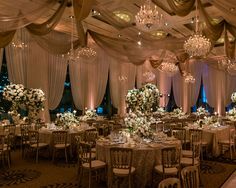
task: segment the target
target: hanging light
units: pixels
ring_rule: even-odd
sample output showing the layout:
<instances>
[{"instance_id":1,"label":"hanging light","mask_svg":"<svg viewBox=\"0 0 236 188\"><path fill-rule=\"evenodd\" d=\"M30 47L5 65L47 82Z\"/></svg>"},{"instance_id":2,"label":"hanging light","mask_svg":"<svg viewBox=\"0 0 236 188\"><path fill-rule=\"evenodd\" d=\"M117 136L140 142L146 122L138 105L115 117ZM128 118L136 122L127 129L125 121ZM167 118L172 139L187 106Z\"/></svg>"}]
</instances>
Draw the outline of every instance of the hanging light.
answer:
<instances>
[{"instance_id":1,"label":"hanging light","mask_svg":"<svg viewBox=\"0 0 236 188\"><path fill-rule=\"evenodd\" d=\"M191 73L187 73L185 77L184 78L185 83L191 84L195 83L195 79L192 75Z\"/></svg>"},{"instance_id":2,"label":"hanging light","mask_svg":"<svg viewBox=\"0 0 236 188\"><path fill-rule=\"evenodd\" d=\"M143 73L143 76L146 82L152 82L155 78L155 74L154 73L150 71L147 71Z\"/></svg>"},{"instance_id":3,"label":"hanging light","mask_svg":"<svg viewBox=\"0 0 236 188\"><path fill-rule=\"evenodd\" d=\"M121 82L127 81L127 76L121 75L119 77L118 75L118 80Z\"/></svg>"},{"instance_id":4,"label":"hanging light","mask_svg":"<svg viewBox=\"0 0 236 188\"><path fill-rule=\"evenodd\" d=\"M72 28L71 33L71 47L68 53L67 54L67 58L69 62L75 62L77 60L78 56L77 57L77 52L74 48L73 44L74 32L74 23L73 8L73 1L71 1L72 3L72 9L71 13L72 15L68 17L71 18L71 24Z\"/></svg>"},{"instance_id":5,"label":"hanging light","mask_svg":"<svg viewBox=\"0 0 236 188\"><path fill-rule=\"evenodd\" d=\"M159 66L159 70L160 70L166 73L170 76L171 76L177 73L179 69L178 70L178 65L177 67L174 63L170 62L161 62L163 63Z\"/></svg>"},{"instance_id":6,"label":"hanging light","mask_svg":"<svg viewBox=\"0 0 236 188\"><path fill-rule=\"evenodd\" d=\"M136 15L135 18L137 27L138 27L143 30L147 30L150 31L154 29L156 29L162 27L164 22L163 19L163 15L159 13L156 6L154 6L154 9L151 5L151 0L146 0L144 4L144 5L141 6L139 11Z\"/></svg>"},{"instance_id":7,"label":"hanging light","mask_svg":"<svg viewBox=\"0 0 236 188\"><path fill-rule=\"evenodd\" d=\"M91 58L95 57L97 53L96 52L93 48L89 47L83 47L83 49L82 47L80 51L79 49L78 56L78 57L87 58Z\"/></svg>"},{"instance_id":8,"label":"hanging light","mask_svg":"<svg viewBox=\"0 0 236 188\"><path fill-rule=\"evenodd\" d=\"M184 50L188 53L190 57L197 57L197 58L206 56L210 51L211 49L211 43L209 39L202 35L199 31L198 26L199 28L198 11L198 4L197 0L196 1L196 13L195 24L196 22L195 29L195 34L189 37L189 39L185 41L184 46Z\"/></svg>"}]
</instances>

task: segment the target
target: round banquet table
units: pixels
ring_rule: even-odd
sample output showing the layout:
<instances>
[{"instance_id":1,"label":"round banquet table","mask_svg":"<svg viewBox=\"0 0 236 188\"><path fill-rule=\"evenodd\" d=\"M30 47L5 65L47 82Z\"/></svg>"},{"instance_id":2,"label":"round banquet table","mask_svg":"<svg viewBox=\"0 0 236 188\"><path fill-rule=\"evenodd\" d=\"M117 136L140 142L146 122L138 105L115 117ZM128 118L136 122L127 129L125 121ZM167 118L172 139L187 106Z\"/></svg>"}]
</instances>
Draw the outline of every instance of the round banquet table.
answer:
<instances>
[{"instance_id":1,"label":"round banquet table","mask_svg":"<svg viewBox=\"0 0 236 188\"><path fill-rule=\"evenodd\" d=\"M132 166L136 169L133 177L134 187L145 188L148 184L150 187L152 180L152 172L155 165L160 164L161 164L162 159L161 158L161 149L167 147L174 147L172 146L180 147L181 143L177 140L173 140L171 141L165 141L161 143L152 143L131 145L127 143L123 144L112 144L111 142L97 141L96 148L97 159L103 161L110 166L110 148L113 147L119 147L132 148L133 150L133 155ZM108 168L108 188L111 183L111 170L112 169ZM126 182L122 182L121 188L122 187L127 187L127 186Z\"/></svg>"}]
</instances>

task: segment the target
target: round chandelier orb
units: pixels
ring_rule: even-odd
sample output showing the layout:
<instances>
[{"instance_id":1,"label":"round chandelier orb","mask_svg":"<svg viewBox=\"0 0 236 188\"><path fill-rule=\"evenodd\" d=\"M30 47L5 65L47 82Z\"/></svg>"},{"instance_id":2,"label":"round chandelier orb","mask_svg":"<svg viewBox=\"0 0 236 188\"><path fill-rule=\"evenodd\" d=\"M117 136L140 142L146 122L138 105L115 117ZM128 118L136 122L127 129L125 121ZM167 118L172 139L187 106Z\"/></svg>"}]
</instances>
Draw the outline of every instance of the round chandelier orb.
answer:
<instances>
[{"instance_id":1,"label":"round chandelier orb","mask_svg":"<svg viewBox=\"0 0 236 188\"><path fill-rule=\"evenodd\" d=\"M78 56L78 57L87 58L92 58L96 57L97 53L93 48L89 47L83 47L80 51L79 49Z\"/></svg>"},{"instance_id":2,"label":"round chandelier orb","mask_svg":"<svg viewBox=\"0 0 236 188\"><path fill-rule=\"evenodd\" d=\"M155 78L155 74L154 73L150 71L147 71L143 73L143 76L146 82L152 82Z\"/></svg>"},{"instance_id":3,"label":"round chandelier orb","mask_svg":"<svg viewBox=\"0 0 236 188\"><path fill-rule=\"evenodd\" d=\"M191 36L190 36L188 40L185 41L184 46L184 50L188 53L190 57L194 57L198 58L200 57L204 57L210 52L211 48L211 43L209 39L204 36L200 34L195 34Z\"/></svg>"},{"instance_id":4,"label":"round chandelier orb","mask_svg":"<svg viewBox=\"0 0 236 188\"><path fill-rule=\"evenodd\" d=\"M185 77L184 82L185 80L185 84L186 83L192 84L195 83L195 79L189 72Z\"/></svg>"},{"instance_id":5,"label":"round chandelier orb","mask_svg":"<svg viewBox=\"0 0 236 188\"><path fill-rule=\"evenodd\" d=\"M177 67L174 63L170 62L162 62L162 63L159 68L160 70L166 73L171 76L177 73L179 69L178 70L178 65Z\"/></svg>"},{"instance_id":6,"label":"round chandelier orb","mask_svg":"<svg viewBox=\"0 0 236 188\"><path fill-rule=\"evenodd\" d=\"M72 49L71 48L67 54L67 58L69 62L74 62L78 59L78 55L76 55L76 50Z\"/></svg>"},{"instance_id":7,"label":"round chandelier orb","mask_svg":"<svg viewBox=\"0 0 236 188\"><path fill-rule=\"evenodd\" d=\"M143 30L147 30L149 31L157 28L161 28L159 27L162 26L163 22L163 15L159 13L156 6L154 6L154 9L151 5L151 0L146 0L145 4L141 6L139 12L136 14L135 18L137 27L138 27Z\"/></svg>"}]
</instances>

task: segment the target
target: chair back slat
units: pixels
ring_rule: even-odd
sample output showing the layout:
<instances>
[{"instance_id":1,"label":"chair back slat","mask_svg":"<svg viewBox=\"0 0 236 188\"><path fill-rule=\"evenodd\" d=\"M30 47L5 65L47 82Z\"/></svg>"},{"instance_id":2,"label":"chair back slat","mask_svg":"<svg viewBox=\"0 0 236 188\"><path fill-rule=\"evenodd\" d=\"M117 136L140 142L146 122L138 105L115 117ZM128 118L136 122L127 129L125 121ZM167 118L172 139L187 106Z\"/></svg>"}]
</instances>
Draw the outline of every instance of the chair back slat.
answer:
<instances>
[{"instance_id":1,"label":"chair back slat","mask_svg":"<svg viewBox=\"0 0 236 188\"><path fill-rule=\"evenodd\" d=\"M127 170L131 171L132 161L133 156L133 152L132 149L126 148L119 148L113 147L115 148L110 148L110 156L111 168L124 169L129 169Z\"/></svg>"},{"instance_id":2,"label":"chair back slat","mask_svg":"<svg viewBox=\"0 0 236 188\"><path fill-rule=\"evenodd\" d=\"M162 162L163 168L168 168L179 167L180 163L180 149L176 147L166 147L168 148L163 148L162 151Z\"/></svg>"},{"instance_id":3,"label":"chair back slat","mask_svg":"<svg viewBox=\"0 0 236 188\"><path fill-rule=\"evenodd\" d=\"M177 178L168 178L163 180L159 183L159 184L158 188L179 188L181 187L180 182L181 181Z\"/></svg>"},{"instance_id":4,"label":"chair back slat","mask_svg":"<svg viewBox=\"0 0 236 188\"><path fill-rule=\"evenodd\" d=\"M66 147L67 139L67 131L53 131L52 134L53 143L54 145L57 144L65 144Z\"/></svg>"},{"instance_id":5,"label":"chair back slat","mask_svg":"<svg viewBox=\"0 0 236 188\"><path fill-rule=\"evenodd\" d=\"M184 168L183 168L181 172L181 176L183 188L199 188L199 174L198 167L196 166L189 166Z\"/></svg>"}]
</instances>

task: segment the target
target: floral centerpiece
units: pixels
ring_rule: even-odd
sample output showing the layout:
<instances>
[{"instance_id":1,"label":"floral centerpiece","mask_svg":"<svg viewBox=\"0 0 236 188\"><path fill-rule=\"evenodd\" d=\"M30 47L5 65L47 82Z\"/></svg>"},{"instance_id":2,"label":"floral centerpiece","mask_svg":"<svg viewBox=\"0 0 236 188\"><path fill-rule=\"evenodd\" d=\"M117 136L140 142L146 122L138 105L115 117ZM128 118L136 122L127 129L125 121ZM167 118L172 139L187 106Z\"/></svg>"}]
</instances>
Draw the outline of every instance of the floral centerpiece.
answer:
<instances>
[{"instance_id":1,"label":"floral centerpiece","mask_svg":"<svg viewBox=\"0 0 236 188\"><path fill-rule=\"evenodd\" d=\"M231 95L231 100L234 104L236 101L236 92L233 92Z\"/></svg>"},{"instance_id":2,"label":"floral centerpiece","mask_svg":"<svg viewBox=\"0 0 236 188\"><path fill-rule=\"evenodd\" d=\"M236 108L233 108L227 112L226 113L226 118L232 121L236 121Z\"/></svg>"},{"instance_id":3,"label":"floral centerpiece","mask_svg":"<svg viewBox=\"0 0 236 188\"><path fill-rule=\"evenodd\" d=\"M140 111L136 111L136 113L135 113L131 111L127 114L127 117L125 117L124 122L125 122L125 126L128 128L131 133L135 131L138 127L146 123L146 118L144 114Z\"/></svg>"},{"instance_id":4,"label":"floral centerpiece","mask_svg":"<svg viewBox=\"0 0 236 188\"><path fill-rule=\"evenodd\" d=\"M172 115L174 117L181 117L185 115L184 111L183 113L181 106L180 108L177 108L173 110Z\"/></svg>"},{"instance_id":5,"label":"floral centerpiece","mask_svg":"<svg viewBox=\"0 0 236 188\"><path fill-rule=\"evenodd\" d=\"M8 113L12 118L12 119L15 124L20 124L22 120L22 119L21 115L16 111L18 110L11 110L13 111L8 111Z\"/></svg>"},{"instance_id":6,"label":"floral centerpiece","mask_svg":"<svg viewBox=\"0 0 236 188\"><path fill-rule=\"evenodd\" d=\"M69 112L62 113L58 113L56 114L56 118L55 122L56 126L63 127L65 129L67 129L73 125L75 126L79 125L79 119L76 115L76 111L72 111L74 112L72 113L68 111Z\"/></svg>"},{"instance_id":7,"label":"floral centerpiece","mask_svg":"<svg viewBox=\"0 0 236 188\"><path fill-rule=\"evenodd\" d=\"M129 90L128 93L126 97L127 108L129 109L129 113L125 119L125 124L129 131L142 138L147 138L152 136L152 132L150 126L152 123L156 123L156 121L153 117L153 107L157 107L158 109L160 95L159 91L155 85L149 83L145 85L142 88L138 89Z\"/></svg>"},{"instance_id":8,"label":"floral centerpiece","mask_svg":"<svg viewBox=\"0 0 236 188\"><path fill-rule=\"evenodd\" d=\"M159 103L159 95L160 95L159 91L155 85L153 84L148 83L141 88L139 89L135 89L129 90L127 95L126 98L127 108L132 111L139 111L143 112L148 113L153 111L152 107L156 104L158 107Z\"/></svg>"},{"instance_id":9,"label":"floral centerpiece","mask_svg":"<svg viewBox=\"0 0 236 188\"><path fill-rule=\"evenodd\" d=\"M27 91L22 84L11 84L9 85L8 85L4 88L3 93L3 97L4 99L9 101L12 102L12 111L13 109L17 110L19 105L23 104L26 99L26 95Z\"/></svg>"},{"instance_id":10,"label":"floral centerpiece","mask_svg":"<svg viewBox=\"0 0 236 188\"><path fill-rule=\"evenodd\" d=\"M140 109L140 104L138 103L142 102L142 95L140 95L139 89L131 89L133 90L129 90L127 96L126 95L126 100L127 106L131 111L140 110L139 107Z\"/></svg>"},{"instance_id":11,"label":"floral centerpiece","mask_svg":"<svg viewBox=\"0 0 236 188\"><path fill-rule=\"evenodd\" d=\"M44 92L40 89L34 89L30 88L32 89L28 89L28 91L26 95L27 96L27 100L25 104L27 109L28 109L28 117L30 121L34 122L39 121L39 120L38 116L39 112L44 110L44 101L46 100Z\"/></svg>"},{"instance_id":12,"label":"floral centerpiece","mask_svg":"<svg viewBox=\"0 0 236 188\"><path fill-rule=\"evenodd\" d=\"M195 113L199 116L202 115L206 115L208 113L206 109L202 107L198 107L200 108L197 108L197 112Z\"/></svg>"},{"instance_id":13,"label":"floral centerpiece","mask_svg":"<svg viewBox=\"0 0 236 188\"><path fill-rule=\"evenodd\" d=\"M11 109L9 113L12 116L14 123L18 123L14 121L18 121L16 117L20 118L19 117L21 116L18 116L18 112L20 109L27 110L28 114L29 122L33 123L39 121L38 115L41 110L44 110L44 102L46 99L44 93L41 89L32 89L34 88L29 89L25 88L22 84L10 84L5 87L3 92L3 96L4 98L12 103Z\"/></svg>"},{"instance_id":14,"label":"floral centerpiece","mask_svg":"<svg viewBox=\"0 0 236 188\"><path fill-rule=\"evenodd\" d=\"M96 114L96 110L94 109L86 109L85 114L85 115L81 117L81 119L82 121L93 120L97 119L98 115Z\"/></svg>"}]
</instances>

